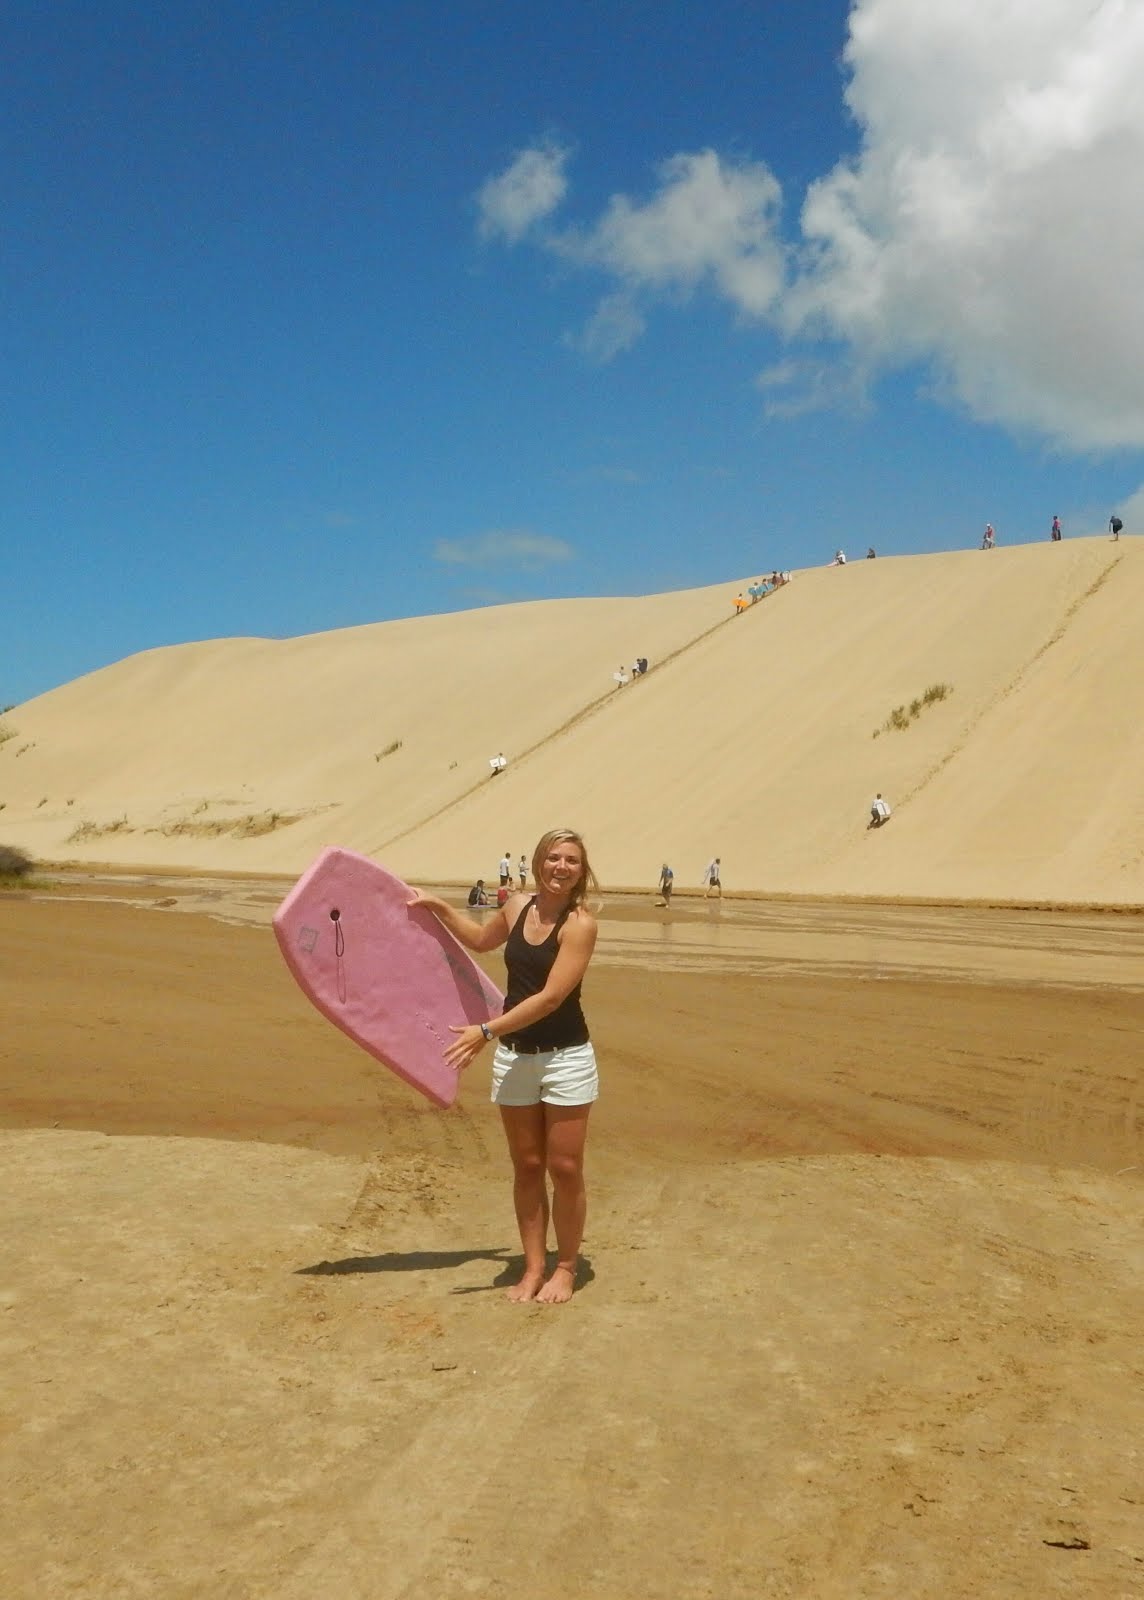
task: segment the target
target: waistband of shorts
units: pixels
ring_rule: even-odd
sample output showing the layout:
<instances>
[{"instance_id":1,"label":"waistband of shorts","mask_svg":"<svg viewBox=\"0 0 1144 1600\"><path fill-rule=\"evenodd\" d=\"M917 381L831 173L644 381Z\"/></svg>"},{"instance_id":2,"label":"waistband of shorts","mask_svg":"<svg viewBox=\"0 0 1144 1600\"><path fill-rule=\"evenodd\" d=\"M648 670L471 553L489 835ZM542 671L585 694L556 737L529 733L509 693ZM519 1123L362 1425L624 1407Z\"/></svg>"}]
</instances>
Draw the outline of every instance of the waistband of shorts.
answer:
<instances>
[{"instance_id":1,"label":"waistband of shorts","mask_svg":"<svg viewBox=\"0 0 1144 1600\"><path fill-rule=\"evenodd\" d=\"M518 1040L510 1036L503 1036L498 1042L519 1055L552 1054L559 1050L578 1048L590 1042L589 1040L581 1040L569 1041L562 1044L538 1044L523 1040Z\"/></svg>"}]
</instances>

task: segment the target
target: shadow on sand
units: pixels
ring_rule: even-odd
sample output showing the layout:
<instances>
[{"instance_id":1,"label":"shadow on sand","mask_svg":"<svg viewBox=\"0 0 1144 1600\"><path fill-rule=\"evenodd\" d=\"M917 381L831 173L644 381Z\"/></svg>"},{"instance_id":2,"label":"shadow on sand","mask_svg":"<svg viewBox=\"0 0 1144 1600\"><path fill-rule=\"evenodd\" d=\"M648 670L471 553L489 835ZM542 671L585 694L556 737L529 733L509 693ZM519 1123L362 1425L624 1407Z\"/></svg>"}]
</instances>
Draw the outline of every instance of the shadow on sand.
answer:
<instances>
[{"instance_id":1,"label":"shadow on sand","mask_svg":"<svg viewBox=\"0 0 1144 1600\"><path fill-rule=\"evenodd\" d=\"M369 1256L353 1256L332 1261L326 1260L296 1270L295 1276L325 1276L385 1272L420 1271L455 1268L473 1261L491 1261L501 1268L489 1284L455 1287L450 1292L458 1295L479 1293L510 1286L522 1276L524 1262L522 1254L509 1255L505 1248L478 1250L395 1252ZM589 1259L581 1256L574 1287L578 1291L594 1280L595 1275ZM554 1268L557 1258L551 1252L548 1258L548 1272Z\"/></svg>"},{"instance_id":2,"label":"shadow on sand","mask_svg":"<svg viewBox=\"0 0 1144 1600\"><path fill-rule=\"evenodd\" d=\"M490 1260L507 1267L512 1264L505 1247L495 1249L444 1251L392 1252L370 1256L354 1256L332 1261L326 1260L296 1270L296 1275L318 1276L362 1273L418 1271L454 1268L475 1260Z\"/></svg>"}]
</instances>

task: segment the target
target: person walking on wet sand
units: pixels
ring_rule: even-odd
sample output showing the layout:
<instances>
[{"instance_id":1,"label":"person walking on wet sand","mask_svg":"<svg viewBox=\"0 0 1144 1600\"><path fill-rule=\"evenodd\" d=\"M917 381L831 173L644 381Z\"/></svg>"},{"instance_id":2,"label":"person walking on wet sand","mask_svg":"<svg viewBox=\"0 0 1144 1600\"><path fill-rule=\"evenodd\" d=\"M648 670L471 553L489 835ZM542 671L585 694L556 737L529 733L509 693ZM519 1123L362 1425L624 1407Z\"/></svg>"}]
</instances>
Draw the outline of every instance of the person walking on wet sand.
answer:
<instances>
[{"instance_id":1,"label":"person walking on wet sand","mask_svg":"<svg viewBox=\"0 0 1144 1600\"><path fill-rule=\"evenodd\" d=\"M709 863L704 872L705 898L709 898L713 890L720 899L722 894L721 879L721 867L720 858L716 857Z\"/></svg>"},{"instance_id":2,"label":"person walking on wet sand","mask_svg":"<svg viewBox=\"0 0 1144 1600\"><path fill-rule=\"evenodd\" d=\"M494 1044L492 1098L499 1107L512 1163L514 1202L524 1257L523 1276L508 1292L509 1300L564 1303L573 1295L586 1214L583 1160L590 1108L598 1095L597 1065L580 999L582 982L596 945L597 921L586 905L586 895L597 888L582 837L572 829L558 828L543 835L531 859L536 894L515 894L481 925L437 896L417 893L408 904L428 908L471 951L486 952L504 945L509 985L503 1013L484 1024L449 1025L455 1039L444 1056L458 1071L466 1069L489 1041ZM558 1262L546 1276L550 1210L546 1172L552 1183L551 1217L555 1230Z\"/></svg>"},{"instance_id":3,"label":"person walking on wet sand","mask_svg":"<svg viewBox=\"0 0 1144 1600\"><path fill-rule=\"evenodd\" d=\"M670 908L674 877L673 869L665 862L662 866L658 888L663 900L665 907Z\"/></svg>"}]
</instances>

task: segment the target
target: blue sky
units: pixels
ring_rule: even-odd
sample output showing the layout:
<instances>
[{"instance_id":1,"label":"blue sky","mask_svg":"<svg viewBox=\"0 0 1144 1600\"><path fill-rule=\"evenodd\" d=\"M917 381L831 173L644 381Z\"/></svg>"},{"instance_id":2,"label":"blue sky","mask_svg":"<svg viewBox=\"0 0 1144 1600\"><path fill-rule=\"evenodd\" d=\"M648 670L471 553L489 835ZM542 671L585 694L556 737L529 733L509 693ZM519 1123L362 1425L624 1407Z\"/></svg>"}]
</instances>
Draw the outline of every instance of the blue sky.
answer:
<instances>
[{"instance_id":1,"label":"blue sky","mask_svg":"<svg viewBox=\"0 0 1144 1600\"><path fill-rule=\"evenodd\" d=\"M1144 9L1126 0L805 0L797 6L756 3L311 3L14 4L2 23L2 302L4 389L0 506L6 576L0 702L19 701L143 648L223 635L287 635L509 599L647 592L827 561L836 546L902 553L973 545L989 519L1003 542L1045 537L1054 511L1069 534L1096 531L1115 507L1144 523L1144 210L1142 206Z\"/></svg>"}]
</instances>

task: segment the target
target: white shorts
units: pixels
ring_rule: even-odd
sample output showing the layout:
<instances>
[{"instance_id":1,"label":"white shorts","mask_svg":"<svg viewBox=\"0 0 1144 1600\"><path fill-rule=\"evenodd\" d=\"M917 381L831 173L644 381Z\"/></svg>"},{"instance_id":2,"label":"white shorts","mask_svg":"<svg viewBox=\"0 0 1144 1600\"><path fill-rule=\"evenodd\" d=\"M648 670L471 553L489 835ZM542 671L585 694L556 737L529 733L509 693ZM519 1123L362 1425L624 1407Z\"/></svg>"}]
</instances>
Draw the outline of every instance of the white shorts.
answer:
<instances>
[{"instance_id":1,"label":"white shorts","mask_svg":"<svg viewBox=\"0 0 1144 1600\"><path fill-rule=\"evenodd\" d=\"M592 1043L585 1043L532 1054L517 1054L508 1046L498 1044L493 1060L491 1100L502 1106L521 1107L544 1103L561 1106L585 1105L596 1101L599 1090L597 1067Z\"/></svg>"}]
</instances>

